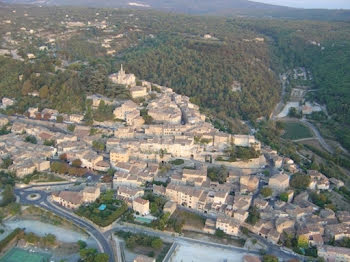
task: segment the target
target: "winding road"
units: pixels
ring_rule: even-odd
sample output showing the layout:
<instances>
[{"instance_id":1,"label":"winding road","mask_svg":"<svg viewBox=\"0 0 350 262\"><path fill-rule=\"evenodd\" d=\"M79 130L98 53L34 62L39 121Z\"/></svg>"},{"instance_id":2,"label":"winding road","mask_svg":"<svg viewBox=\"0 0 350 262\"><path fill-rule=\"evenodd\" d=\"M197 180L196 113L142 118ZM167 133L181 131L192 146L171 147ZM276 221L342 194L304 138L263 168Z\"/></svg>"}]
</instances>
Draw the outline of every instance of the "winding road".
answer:
<instances>
[{"instance_id":1,"label":"winding road","mask_svg":"<svg viewBox=\"0 0 350 262\"><path fill-rule=\"evenodd\" d=\"M104 234L103 234L93 225L67 211L66 212L63 208L59 208L53 204L48 200L49 194L44 191L36 189L33 187L28 187L24 188L16 188L15 193L19 198L20 203L26 205L35 205L47 210L74 223L79 227L87 231L96 241L99 247L100 252L105 253L109 256L109 262L116 262L114 258L114 254L111 247L106 238ZM30 199L31 194L35 194L40 195L36 198ZM49 185L52 186L52 184Z\"/></svg>"},{"instance_id":2,"label":"winding road","mask_svg":"<svg viewBox=\"0 0 350 262\"><path fill-rule=\"evenodd\" d=\"M72 222L76 225L85 230L94 238L98 244L100 252L105 253L109 256L109 262L116 262L114 251L108 239L116 230L122 230L137 233L146 233L150 235L157 236L169 242L174 242L178 245L189 245L194 244L228 250L239 253L243 253L260 254L256 251L250 251L246 249L229 245L225 245L202 240L194 239L182 236L176 236L150 228L127 224L115 223L113 227L109 230L102 232L93 224L75 215L69 211L55 205L48 200L50 194L38 188L49 186L53 186L53 184L47 184L49 185L32 186L21 188L16 188L15 193L18 198L20 203L24 205L34 205L38 206ZM276 245L269 243L265 239L261 239L268 248L267 252L275 255L283 259L300 258L295 254L286 251ZM36 197L31 197L31 195L36 195Z\"/></svg>"},{"instance_id":3,"label":"winding road","mask_svg":"<svg viewBox=\"0 0 350 262\"><path fill-rule=\"evenodd\" d=\"M286 74L282 74L279 76L282 88L281 98L279 102L275 107L271 115L271 119L277 120L279 114L283 108L284 102L284 97L286 94L286 85L288 80L286 78ZM323 148L327 151L333 155L334 151L325 141L318 130L313 124L309 122L304 118L299 121L301 122L311 129L315 136L315 137L319 142ZM318 90L316 89L310 89L312 90L307 90L307 92L316 91ZM278 120L287 120L282 118ZM301 139L298 141L302 141L305 139ZM342 151L347 152L345 149Z\"/></svg>"},{"instance_id":4,"label":"winding road","mask_svg":"<svg viewBox=\"0 0 350 262\"><path fill-rule=\"evenodd\" d=\"M305 119L301 119L300 121L309 127L312 131L323 148L327 150L329 153L333 154L334 152L333 150L325 141L316 127Z\"/></svg>"}]
</instances>

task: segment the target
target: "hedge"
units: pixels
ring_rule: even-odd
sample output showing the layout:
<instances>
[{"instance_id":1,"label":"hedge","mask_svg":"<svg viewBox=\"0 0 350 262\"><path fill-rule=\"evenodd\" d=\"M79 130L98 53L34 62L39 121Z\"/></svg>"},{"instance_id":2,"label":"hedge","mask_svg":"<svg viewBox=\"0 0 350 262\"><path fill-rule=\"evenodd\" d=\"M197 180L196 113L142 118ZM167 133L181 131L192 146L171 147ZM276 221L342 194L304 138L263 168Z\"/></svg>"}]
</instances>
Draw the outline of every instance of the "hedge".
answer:
<instances>
[{"instance_id":1,"label":"hedge","mask_svg":"<svg viewBox=\"0 0 350 262\"><path fill-rule=\"evenodd\" d=\"M17 228L14 230L7 236L2 240L0 242L0 252L2 252L4 248L6 248L11 241L13 241L15 238L18 239L18 237L24 233L24 230L19 228Z\"/></svg>"}]
</instances>

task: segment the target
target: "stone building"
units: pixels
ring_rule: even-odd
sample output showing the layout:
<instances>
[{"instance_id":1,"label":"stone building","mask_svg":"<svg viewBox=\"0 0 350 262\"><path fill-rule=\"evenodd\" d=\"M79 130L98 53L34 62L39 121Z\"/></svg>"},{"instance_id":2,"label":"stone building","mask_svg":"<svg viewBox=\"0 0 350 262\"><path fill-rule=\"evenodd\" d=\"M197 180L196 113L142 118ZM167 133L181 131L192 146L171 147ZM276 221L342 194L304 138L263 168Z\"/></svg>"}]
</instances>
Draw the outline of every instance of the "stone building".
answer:
<instances>
[{"instance_id":1,"label":"stone building","mask_svg":"<svg viewBox=\"0 0 350 262\"><path fill-rule=\"evenodd\" d=\"M134 74L126 74L124 70L123 69L123 65L121 65L121 68L119 72L115 74L110 75L109 78L113 83L122 85L131 86L131 87L136 85L136 78Z\"/></svg>"},{"instance_id":2,"label":"stone building","mask_svg":"<svg viewBox=\"0 0 350 262\"><path fill-rule=\"evenodd\" d=\"M133 210L141 215L148 215L149 213L149 201L139 197L133 200Z\"/></svg>"}]
</instances>

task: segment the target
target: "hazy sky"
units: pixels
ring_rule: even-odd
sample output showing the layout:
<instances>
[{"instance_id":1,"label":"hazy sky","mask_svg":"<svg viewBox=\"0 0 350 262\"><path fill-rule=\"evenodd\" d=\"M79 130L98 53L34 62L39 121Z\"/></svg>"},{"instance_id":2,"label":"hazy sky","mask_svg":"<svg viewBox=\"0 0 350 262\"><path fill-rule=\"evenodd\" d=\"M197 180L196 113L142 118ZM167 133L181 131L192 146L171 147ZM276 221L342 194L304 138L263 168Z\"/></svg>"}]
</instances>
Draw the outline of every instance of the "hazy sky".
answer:
<instances>
[{"instance_id":1,"label":"hazy sky","mask_svg":"<svg viewBox=\"0 0 350 262\"><path fill-rule=\"evenodd\" d=\"M292 7L305 8L318 8L339 9L350 9L350 0L252 0L252 1L265 3L272 4L288 6Z\"/></svg>"}]
</instances>

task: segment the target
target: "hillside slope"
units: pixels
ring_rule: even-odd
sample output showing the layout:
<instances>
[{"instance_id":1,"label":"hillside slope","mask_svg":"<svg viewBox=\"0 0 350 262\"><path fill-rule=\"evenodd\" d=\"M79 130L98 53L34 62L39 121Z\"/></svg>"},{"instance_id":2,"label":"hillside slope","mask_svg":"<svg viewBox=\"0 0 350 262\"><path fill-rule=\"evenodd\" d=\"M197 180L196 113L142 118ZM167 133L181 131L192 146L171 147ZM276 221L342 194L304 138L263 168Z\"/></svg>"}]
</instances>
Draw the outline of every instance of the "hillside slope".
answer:
<instances>
[{"instance_id":1,"label":"hillside slope","mask_svg":"<svg viewBox=\"0 0 350 262\"><path fill-rule=\"evenodd\" d=\"M1 2L13 4L27 4L65 6L82 6L102 8L128 8L149 9L188 14L224 15L225 16L268 17L294 19L331 20L350 20L350 10L314 10L291 8L254 2L247 0L160 0L102 0L97 1L93 0L77 0L73 1L67 0L3 0Z\"/></svg>"}]
</instances>

